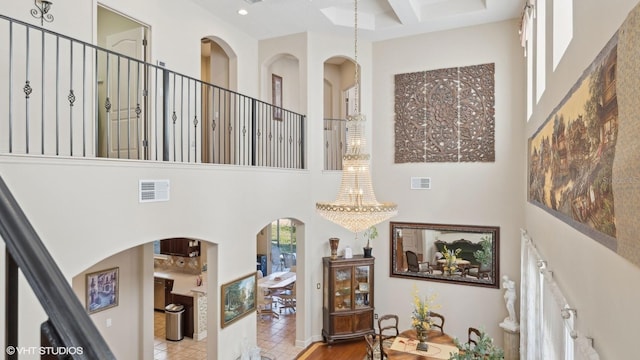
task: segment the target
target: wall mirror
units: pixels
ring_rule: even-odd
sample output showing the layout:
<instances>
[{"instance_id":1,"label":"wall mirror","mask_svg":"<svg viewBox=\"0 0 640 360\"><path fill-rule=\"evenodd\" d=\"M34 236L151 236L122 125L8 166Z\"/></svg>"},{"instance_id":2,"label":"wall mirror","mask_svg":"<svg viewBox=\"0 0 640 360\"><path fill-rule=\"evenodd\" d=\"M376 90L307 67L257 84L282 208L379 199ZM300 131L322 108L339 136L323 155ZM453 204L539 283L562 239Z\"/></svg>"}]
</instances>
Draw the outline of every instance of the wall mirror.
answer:
<instances>
[{"instance_id":1,"label":"wall mirror","mask_svg":"<svg viewBox=\"0 0 640 360\"><path fill-rule=\"evenodd\" d=\"M391 256L391 277L398 277L455 283L469 285L498 288L499 268L499 227L489 226L455 225L399 222L390 222Z\"/></svg>"}]
</instances>

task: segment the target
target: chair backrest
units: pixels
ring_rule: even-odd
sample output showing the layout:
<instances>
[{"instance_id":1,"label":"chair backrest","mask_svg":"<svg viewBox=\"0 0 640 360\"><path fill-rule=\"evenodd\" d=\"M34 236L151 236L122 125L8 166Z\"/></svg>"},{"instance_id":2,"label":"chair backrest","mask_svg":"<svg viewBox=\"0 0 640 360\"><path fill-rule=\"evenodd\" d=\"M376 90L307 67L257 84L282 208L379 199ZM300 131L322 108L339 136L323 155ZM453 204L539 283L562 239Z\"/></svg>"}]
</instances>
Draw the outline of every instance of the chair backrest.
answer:
<instances>
[{"instance_id":1,"label":"chair backrest","mask_svg":"<svg viewBox=\"0 0 640 360\"><path fill-rule=\"evenodd\" d=\"M438 313L431 311L430 316L433 322L432 323L432 328L438 328L443 335L444 333L444 326L445 320L444 316Z\"/></svg>"},{"instance_id":2,"label":"chair backrest","mask_svg":"<svg viewBox=\"0 0 640 360\"><path fill-rule=\"evenodd\" d=\"M408 266L408 270L412 272L419 272L420 269L417 255L415 252L407 250L405 253L406 253L407 264Z\"/></svg>"},{"instance_id":3,"label":"chair backrest","mask_svg":"<svg viewBox=\"0 0 640 360\"><path fill-rule=\"evenodd\" d=\"M371 334L367 334L364 336L366 341L367 347L367 359L373 360L374 358L374 353L376 349L376 345L375 343L374 336Z\"/></svg>"},{"instance_id":4,"label":"chair backrest","mask_svg":"<svg viewBox=\"0 0 640 360\"><path fill-rule=\"evenodd\" d=\"M399 318L397 315L391 314L385 314L387 315L380 316L378 320L378 333L382 340L386 338L397 337L399 334L398 324Z\"/></svg>"},{"instance_id":5,"label":"chair backrest","mask_svg":"<svg viewBox=\"0 0 640 360\"><path fill-rule=\"evenodd\" d=\"M472 327L469 327L468 332L468 344L472 344L475 346L477 346L477 341L479 340L481 336L481 332L477 329Z\"/></svg>"}]
</instances>

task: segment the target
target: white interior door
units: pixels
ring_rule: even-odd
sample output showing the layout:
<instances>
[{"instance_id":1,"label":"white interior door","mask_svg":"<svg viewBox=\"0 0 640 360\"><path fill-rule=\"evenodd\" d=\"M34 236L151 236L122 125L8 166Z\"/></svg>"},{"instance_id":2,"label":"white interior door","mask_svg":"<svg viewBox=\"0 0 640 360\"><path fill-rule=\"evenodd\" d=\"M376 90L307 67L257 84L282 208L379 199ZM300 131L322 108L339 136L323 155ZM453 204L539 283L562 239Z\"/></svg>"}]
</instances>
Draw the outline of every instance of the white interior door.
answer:
<instances>
[{"instance_id":1,"label":"white interior door","mask_svg":"<svg viewBox=\"0 0 640 360\"><path fill-rule=\"evenodd\" d=\"M144 99L142 95L144 87L144 69L137 63L121 57L110 55L107 91L111 104L111 110L108 116L109 135L108 147L109 157L137 159L144 156L140 151L142 143L143 121ZM144 27L133 29L110 35L106 37L106 47L110 50L142 61L144 57ZM139 107L139 113L135 112Z\"/></svg>"}]
</instances>

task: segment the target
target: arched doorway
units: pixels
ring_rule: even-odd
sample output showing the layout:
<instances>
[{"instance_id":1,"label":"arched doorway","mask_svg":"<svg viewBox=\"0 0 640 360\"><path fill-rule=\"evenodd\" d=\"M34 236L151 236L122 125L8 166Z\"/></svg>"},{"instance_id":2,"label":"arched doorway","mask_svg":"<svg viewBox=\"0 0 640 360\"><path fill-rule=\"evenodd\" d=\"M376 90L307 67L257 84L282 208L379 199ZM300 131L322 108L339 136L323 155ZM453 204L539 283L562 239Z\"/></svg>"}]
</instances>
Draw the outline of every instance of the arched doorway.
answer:
<instances>
[{"instance_id":1,"label":"arched doorway","mask_svg":"<svg viewBox=\"0 0 640 360\"><path fill-rule=\"evenodd\" d=\"M213 243L191 238L178 238L186 243L184 248L192 253L188 257L177 254L161 254L166 246L160 241L175 241L175 238L149 242L127 249L105 258L72 278L72 286L79 299L85 306L96 326L118 359L134 356L140 358L157 358L176 350L176 348L187 349L206 358L208 353L214 353L217 346L217 326L219 319L217 292L218 287L216 266L208 266L217 263L217 245ZM157 279L168 280L162 284L170 284L169 288L162 289L167 297L162 304L177 303L185 306L185 310L182 330L183 340L178 342L167 341L166 315L160 304L156 304L155 284ZM91 297L92 282L102 273L115 274L111 280L109 303ZM202 278L202 285L198 287L195 281L198 277Z\"/></svg>"},{"instance_id":2,"label":"arched doorway","mask_svg":"<svg viewBox=\"0 0 640 360\"><path fill-rule=\"evenodd\" d=\"M324 158L324 170L342 170L342 157L346 149L346 120L347 116L353 114L357 99L355 92L355 64L351 59L341 56L337 56L326 60L324 64L323 97L324 127L323 142L325 151Z\"/></svg>"},{"instance_id":3,"label":"arched doorway","mask_svg":"<svg viewBox=\"0 0 640 360\"><path fill-rule=\"evenodd\" d=\"M235 145L234 136L234 131L231 121L232 98L222 89L237 91L236 57L227 43L216 37L203 37L201 41L201 80L205 83L213 86L203 86L202 91L203 105L202 128L207 130L202 132L202 156L203 162L218 163L232 163L232 150Z\"/></svg>"},{"instance_id":4,"label":"arched doorway","mask_svg":"<svg viewBox=\"0 0 640 360\"><path fill-rule=\"evenodd\" d=\"M295 219L287 218L282 218L275 220L263 228L256 236L257 265L258 271L262 273L263 278L258 280L258 295L262 299L258 301L257 332L257 346L264 349L271 349L272 355L280 359L285 354L284 358L301 351L296 346L298 324L303 323L305 314L298 311L299 307L303 300L296 288L303 288L302 270L298 261L299 255L299 246L303 240L304 225Z\"/></svg>"}]
</instances>

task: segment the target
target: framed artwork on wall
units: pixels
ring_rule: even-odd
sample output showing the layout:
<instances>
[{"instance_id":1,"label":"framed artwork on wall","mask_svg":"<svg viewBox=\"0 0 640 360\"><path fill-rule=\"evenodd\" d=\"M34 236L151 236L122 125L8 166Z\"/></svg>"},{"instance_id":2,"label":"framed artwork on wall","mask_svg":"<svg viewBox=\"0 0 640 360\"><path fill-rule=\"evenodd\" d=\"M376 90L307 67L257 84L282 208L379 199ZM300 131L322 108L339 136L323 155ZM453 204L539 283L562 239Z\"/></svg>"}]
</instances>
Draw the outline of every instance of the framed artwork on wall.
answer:
<instances>
[{"instance_id":1,"label":"framed artwork on wall","mask_svg":"<svg viewBox=\"0 0 640 360\"><path fill-rule=\"evenodd\" d=\"M278 76L279 75L272 74L272 95L273 115L273 119L278 120L282 120L282 77Z\"/></svg>"},{"instance_id":2,"label":"framed artwork on wall","mask_svg":"<svg viewBox=\"0 0 640 360\"><path fill-rule=\"evenodd\" d=\"M114 307L118 305L119 274L119 268L115 267L110 269L90 273L86 275L86 308L89 314L90 314Z\"/></svg>"},{"instance_id":3,"label":"framed artwork on wall","mask_svg":"<svg viewBox=\"0 0 640 360\"><path fill-rule=\"evenodd\" d=\"M248 275L222 285L221 290L221 298L223 301L221 305L221 327L223 328L249 314L256 311L257 276L255 271Z\"/></svg>"}]
</instances>

